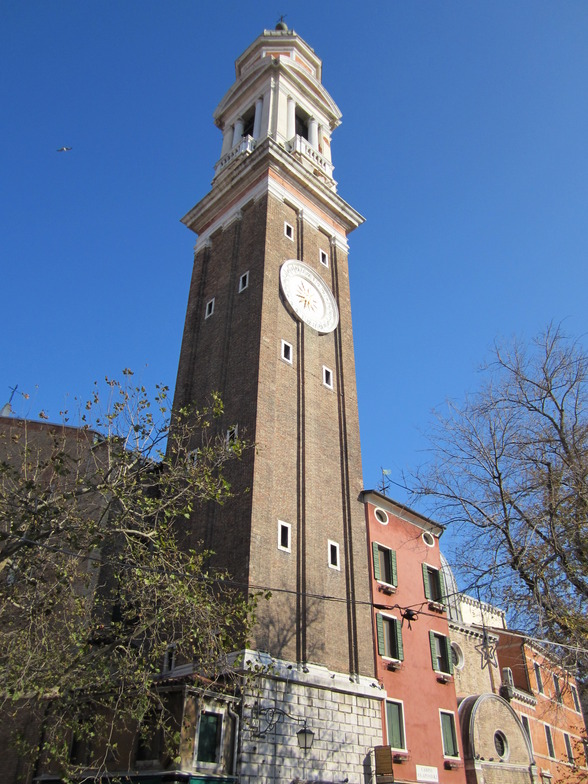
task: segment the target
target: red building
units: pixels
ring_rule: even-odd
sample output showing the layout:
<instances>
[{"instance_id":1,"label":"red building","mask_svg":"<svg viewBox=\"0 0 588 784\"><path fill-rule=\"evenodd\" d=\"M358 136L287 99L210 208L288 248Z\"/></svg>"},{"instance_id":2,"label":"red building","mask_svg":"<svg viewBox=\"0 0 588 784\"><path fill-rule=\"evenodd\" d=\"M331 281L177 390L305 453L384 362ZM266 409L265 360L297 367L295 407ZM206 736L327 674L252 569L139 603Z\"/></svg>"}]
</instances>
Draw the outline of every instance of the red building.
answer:
<instances>
[{"instance_id":1,"label":"red building","mask_svg":"<svg viewBox=\"0 0 588 784\"><path fill-rule=\"evenodd\" d=\"M458 708L453 677L453 666L439 540L444 528L431 520L375 491L363 491L362 496L365 506L371 566L371 590L375 636L375 665L377 677L387 694L382 710L383 748L377 754L377 780L386 781L384 765L387 757L390 763L395 782L439 782L450 784L466 784L458 721Z\"/></svg>"},{"instance_id":2,"label":"red building","mask_svg":"<svg viewBox=\"0 0 588 784\"><path fill-rule=\"evenodd\" d=\"M586 732L576 681L572 674L563 668L541 647L522 634L506 630L493 630L499 635L498 658L504 673L507 667L508 679L512 683L510 704L519 715L531 743L535 760L544 782L579 784L588 780L588 758L585 744Z\"/></svg>"}]
</instances>

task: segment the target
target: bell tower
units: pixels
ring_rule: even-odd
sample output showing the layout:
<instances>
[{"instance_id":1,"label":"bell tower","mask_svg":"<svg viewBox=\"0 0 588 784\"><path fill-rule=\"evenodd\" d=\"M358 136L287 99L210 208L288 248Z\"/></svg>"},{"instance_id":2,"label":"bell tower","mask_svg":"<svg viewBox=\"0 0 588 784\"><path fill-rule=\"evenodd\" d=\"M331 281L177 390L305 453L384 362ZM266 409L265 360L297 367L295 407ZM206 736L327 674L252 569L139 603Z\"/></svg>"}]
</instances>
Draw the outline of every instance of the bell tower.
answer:
<instances>
[{"instance_id":1,"label":"bell tower","mask_svg":"<svg viewBox=\"0 0 588 784\"><path fill-rule=\"evenodd\" d=\"M331 138L342 114L322 84L322 63L312 49L283 23L259 36L236 61L236 79L213 114L224 137L210 192L181 220L198 235L177 379L174 406L204 402L212 390L220 392L225 407L224 424L230 439L232 427L255 446L228 473L235 496L222 507L212 506L192 520L194 536L215 553L214 564L229 570L237 582L251 590L271 589L271 600L260 602L256 629L249 646L284 661L316 664L353 677L374 674L364 509L358 497L363 488L349 286L347 237L364 219L338 195L331 155Z\"/></svg>"}]
</instances>

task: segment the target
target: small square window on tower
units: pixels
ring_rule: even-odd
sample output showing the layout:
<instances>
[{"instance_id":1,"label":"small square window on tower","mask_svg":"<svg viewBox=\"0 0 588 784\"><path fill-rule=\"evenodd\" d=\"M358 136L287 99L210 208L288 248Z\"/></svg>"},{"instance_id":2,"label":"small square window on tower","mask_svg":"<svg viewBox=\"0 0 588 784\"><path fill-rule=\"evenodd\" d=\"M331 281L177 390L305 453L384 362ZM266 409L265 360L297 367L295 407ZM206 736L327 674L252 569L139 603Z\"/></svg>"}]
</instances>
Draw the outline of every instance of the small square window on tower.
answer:
<instances>
[{"instance_id":1,"label":"small square window on tower","mask_svg":"<svg viewBox=\"0 0 588 784\"><path fill-rule=\"evenodd\" d=\"M323 383L328 389L333 389L333 375L331 370L327 367L323 365Z\"/></svg>"},{"instance_id":2,"label":"small square window on tower","mask_svg":"<svg viewBox=\"0 0 588 784\"><path fill-rule=\"evenodd\" d=\"M328 267L329 265L329 257L327 253L321 249L320 251L319 249L319 258L320 262L323 266Z\"/></svg>"},{"instance_id":3,"label":"small square window on tower","mask_svg":"<svg viewBox=\"0 0 588 784\"><path fill-rule=\"evenodd\" d=\"M208 319L214 312L215 298L213 298L207 302L205 308L205 319Z\"/></svg>"},{"instance_id":4,"label":"small square window on tower","mask_svg":"<svg viewBox=\"0 0 588 784\"><path fill-rule=\"evenodd\" d=\"M291 552L291 524L278 520L278 549L287 552Z\"/></svg>"},{"instance_id":5,"label":"small square window on tower","mask_svg":"<svg viewBox=\"0 0 588 784\"><path fill-rule=\"evenodd\" d=\"M238 438L238 425L234 425L227 430L225 440L226 445L227 449L231 448L234 445Z\"/></svg>"},{"instance_id":6,"label":"small square window on tower","mask_svg":"<svg viewBox=\"0 0 588 784\"><path fill-rule=\"evenodd\" d=\"M244 290L248 287L249 277L249 271L247 271L240 276L239 281L239 286L238 290L240 294Z\"/></svg>"},{"instance_id":7,"label":"small square window on tower","mask_svg":"<svg viewBox=\"0 0 588 784\"><path fill-rule=\"evenodd\" d=\"M281 358L289 364L292 364L293 358L293 346L284 340L281 340Z\"/></svg>"},{"instance_id":8,"label":"small square window on tower","mask_svg":"<svg viewBox=\"0 0 588 784\"><path fill-rule=\"evenodd\" d=\"M284 224L284 230L285 236L289 239L293 241L294 239L294 227L286 222Z\"/></svg>"},{"instance_id":9,"label":"small square window on tower","mask_svg":"<svg viewBox=\"0 0 588 784\"><path fill-rule=\"evenodd\" d=\"M329 540L328 543L328 563L329 567L333 569L340 570L339 549L339 544L333 541Z\"/></svg>"}]
</instances>

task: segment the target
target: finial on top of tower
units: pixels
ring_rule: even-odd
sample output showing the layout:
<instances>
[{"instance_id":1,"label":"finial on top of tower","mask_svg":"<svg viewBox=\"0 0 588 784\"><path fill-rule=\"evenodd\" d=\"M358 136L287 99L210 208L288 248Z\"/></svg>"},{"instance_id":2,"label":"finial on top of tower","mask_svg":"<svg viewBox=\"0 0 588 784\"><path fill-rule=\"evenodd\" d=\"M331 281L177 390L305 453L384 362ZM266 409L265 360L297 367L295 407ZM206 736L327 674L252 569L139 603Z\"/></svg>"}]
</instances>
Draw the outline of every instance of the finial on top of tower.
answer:
<instances>
[{"instance_id":1,"label":"finial on top of tower","mask_svg":"<svg viewBox=\"0 0 588 784\"><path fill-rule=\"evenodd\" d=\"M279 20L276 25L275 30L277 31L284 32L288 32L288 27L284 20L285 19L285 15L281 15Z\"/></svg>"}]
</instances>

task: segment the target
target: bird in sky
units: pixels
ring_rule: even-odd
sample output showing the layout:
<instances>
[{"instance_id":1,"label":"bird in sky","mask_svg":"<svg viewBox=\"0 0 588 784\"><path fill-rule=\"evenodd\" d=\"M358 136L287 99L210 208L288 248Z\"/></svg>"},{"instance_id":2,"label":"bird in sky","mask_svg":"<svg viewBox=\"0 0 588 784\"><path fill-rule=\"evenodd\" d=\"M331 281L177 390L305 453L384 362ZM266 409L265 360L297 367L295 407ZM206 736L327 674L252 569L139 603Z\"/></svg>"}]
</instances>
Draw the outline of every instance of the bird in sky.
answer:
<instances>
[{"instance_id":1,"label":"bird in sky","mask_svg":"<svg viewBox=\"0 0 588 784\"><path fill-rule=\"evenodd\" d=\"M57 149L58 152L66 152L72 150L72 148L67 146L63 146L63 147Z\"/></svg>"}]
</instances>

